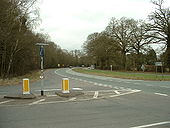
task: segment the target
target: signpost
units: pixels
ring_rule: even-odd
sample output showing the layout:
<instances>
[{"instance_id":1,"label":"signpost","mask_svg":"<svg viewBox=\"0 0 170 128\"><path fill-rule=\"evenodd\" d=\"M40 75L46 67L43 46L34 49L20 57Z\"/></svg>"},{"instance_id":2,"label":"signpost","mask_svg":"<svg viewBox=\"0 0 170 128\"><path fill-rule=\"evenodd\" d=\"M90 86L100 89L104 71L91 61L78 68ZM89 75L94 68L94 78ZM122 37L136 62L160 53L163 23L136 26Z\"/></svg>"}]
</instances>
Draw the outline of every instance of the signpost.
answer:
<instances>
[{"instance_id":1,"label":"signpost","mask_svg":"<svg viewBox=\"0 0 170 128\"><path fill-rule=\"evenodd\" d=\"M50 44L42 43L36 43L37 46L40 46L40 54L39 52L40 56L40 66L41 72L40 76L41 82L41 96L45 95L44 94L43 88L44 84L44 73L43 69L44 61L44 53L45 55L44 50L44 46L46 46Z\"/></svg>"},{"instance_id":2,"label":"signpost","mask_svg":"<svg viewBox=\"0 0 170 128\"><path fill-rule=\"evenodd\" d=\"M156 70L156 75L157 73L157 67L161 67L162 77L163 79L163 63L161 62L155 62Z\"/></svg>"},{"instance_id":3,"label":"signpost","mask_svg":"<svg viewBox=\"0 0 170 128\"><path fill-rule=\"evenodd\" d=\"M145 66L146 65L142 64L141 68L143 71L144 73L145 69Z\"/></svg>"},{"instance_id":4,"label":"signpost","mask_svg":"<svg viewBox=\"0 0 170 128\"><path fill-rule=\"evenodd\" d=\"M114 66L110 65L111 70L112 72L112 67Z\"/></svg>"}]
</instances>

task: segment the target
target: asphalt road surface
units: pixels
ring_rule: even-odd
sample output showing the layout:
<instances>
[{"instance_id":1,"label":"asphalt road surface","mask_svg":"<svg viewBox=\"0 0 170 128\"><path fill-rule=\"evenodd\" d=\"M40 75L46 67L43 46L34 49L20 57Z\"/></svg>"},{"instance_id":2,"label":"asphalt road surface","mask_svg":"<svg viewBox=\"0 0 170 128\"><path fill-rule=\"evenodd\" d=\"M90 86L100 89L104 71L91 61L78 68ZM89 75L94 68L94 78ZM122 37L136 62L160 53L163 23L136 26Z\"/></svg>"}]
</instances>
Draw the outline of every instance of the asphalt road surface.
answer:
<instances>
[{"instance_id":1,"label":"asphalt road surface","mask_svg":"<svg viewBox=\"0 0 170 128\"><path fill-rule=\"evenodd\" d=\"M170 81L154 81L132 80L98 76L81 74L74 72L70 69L50 69L45 72L45 78L42 86L40 81L35 82L31 84L31 92L37 96L37 98L29 100L13 99L6 99L2 97L5 95L17 94L22 93L22 82L21 85L2 86L0 88L0 128L69 128L170 128ZM84 95L73 97L66 98L58 96L55 93L56 91L61 89L61 84L62 78L69 78L70 82L70 89L82 91ZM45 92L45 96L40 96L40 91L42 88Z\"/></svg>"}]
</instances>

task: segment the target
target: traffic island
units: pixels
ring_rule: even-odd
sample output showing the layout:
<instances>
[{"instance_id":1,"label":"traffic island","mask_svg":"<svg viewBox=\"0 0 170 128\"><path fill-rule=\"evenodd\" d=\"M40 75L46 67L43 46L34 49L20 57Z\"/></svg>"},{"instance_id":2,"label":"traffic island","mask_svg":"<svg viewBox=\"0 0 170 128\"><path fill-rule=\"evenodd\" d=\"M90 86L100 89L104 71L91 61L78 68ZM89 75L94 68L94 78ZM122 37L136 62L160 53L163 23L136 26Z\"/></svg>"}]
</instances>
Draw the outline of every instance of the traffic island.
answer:
<instances>
[{"instance_id":1,"label":"traffic island","mask_svg":"<svg viewBox=\"0 0 170 128\"><path fill-rule=\"evenodd\" d=\"M35 95L30 93L31 94L20 94L16 95L16 94L5 96L4 97L4 98L13 99L35 99L37 97Z\"/></svg>"},{"instance_id":2,"label":"traffic island","mask_svg":"<svg viewBox=\"0 0 170 128\"><path fill-rule=\"evenodd\" d=\"M60 90L59 89L56 93L56 95L57 95L61 97L69 98L70 97L74 97L82 95L83 95L85 94L81 91L74 90L70 90L69 93L64 93Z\"/></svg>"},{"instance_id":3,"label":"traffic island","mask_svg":"<svg viewBox=\"0 0 170 128\"><path fill-rule=\"evenodd\" d=\"M4 96L4 98L15 99L34 99L37 97L35 95L30 92L30 88L29 79L25 78L23 80L22 94L12 94L8 96Z\"/></svg>"}]
</instances>

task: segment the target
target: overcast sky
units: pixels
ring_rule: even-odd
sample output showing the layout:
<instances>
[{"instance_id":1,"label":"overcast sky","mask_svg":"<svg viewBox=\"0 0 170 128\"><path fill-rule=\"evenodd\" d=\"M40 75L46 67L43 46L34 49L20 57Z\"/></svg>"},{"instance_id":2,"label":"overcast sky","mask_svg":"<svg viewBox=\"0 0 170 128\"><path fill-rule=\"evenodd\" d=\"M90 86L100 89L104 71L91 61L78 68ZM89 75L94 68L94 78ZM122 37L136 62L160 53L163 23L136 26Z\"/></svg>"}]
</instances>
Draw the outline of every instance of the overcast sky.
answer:
<instances>
[{"instance_id":1,"label":"overcast sky","mask_svg":"<svg viewBox=\"0 0 170 128\"><path fill-rule=\"evenodd\" d=\"M145 20L150 12L154 10L153 5L150 1L151 0L39 0L38 6L40 10L40 17L42 21L40 25L37 29L44 33L48 33L51 37L51 41L55 42L58 45L63 49L72 50L77 49L81 49L82 44L84 43L88 35L93 33L95 32L99 32L103 31L109 22L112 17L118 18L125 17L137 19L143 19ZM166 5L170 5L170 1L166 0L165 1Z\"/></svg>"}]
</instances>

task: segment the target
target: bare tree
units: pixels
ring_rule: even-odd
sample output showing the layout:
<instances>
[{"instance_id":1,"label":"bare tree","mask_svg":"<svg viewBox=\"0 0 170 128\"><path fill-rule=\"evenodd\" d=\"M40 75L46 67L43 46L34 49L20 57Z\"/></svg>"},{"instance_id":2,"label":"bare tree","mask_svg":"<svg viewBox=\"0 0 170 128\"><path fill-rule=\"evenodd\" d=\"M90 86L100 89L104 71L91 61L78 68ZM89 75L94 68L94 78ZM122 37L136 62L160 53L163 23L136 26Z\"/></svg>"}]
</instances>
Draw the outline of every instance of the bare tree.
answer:
<instances>
[{"instance_id":1,"label":"bare tree","mask_svg":"<svg viewBox=\"0 0 170 128\"><path fill-rule=\"evenodd\" d=\"M150 37L155 39L153 43L160 43L165 44L166 48L167 60L167 65L170 69L170 10L169 6L168 8L163 7L164 0L153 0L152 2L156 7L155 11L153 12L149 15L149 19L151 23L149 24L148 29L150 33L150 35L147 35Z\"/></svg>"}]
</instances>

